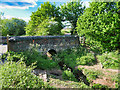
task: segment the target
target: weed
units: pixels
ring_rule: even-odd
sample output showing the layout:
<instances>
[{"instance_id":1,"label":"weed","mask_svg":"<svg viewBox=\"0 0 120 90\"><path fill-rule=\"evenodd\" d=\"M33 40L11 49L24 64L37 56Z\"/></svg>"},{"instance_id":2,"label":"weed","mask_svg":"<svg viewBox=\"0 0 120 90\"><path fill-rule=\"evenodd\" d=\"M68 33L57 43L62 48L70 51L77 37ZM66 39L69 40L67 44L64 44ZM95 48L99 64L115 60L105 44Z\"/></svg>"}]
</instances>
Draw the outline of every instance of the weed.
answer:
<instances>
[{"instance_id":1,"label":"weed","mask_svg":"<svg viewBox=\"0 0 120 90\"><path fill-rule=\"evenodd\" d=\"M119 55L120 55L118 52L119 51L113 51L115 52L104 53L101 55L99 55L97 56L99 61L101 62L104 68L118 69L119 67L119 63L120 63L119 59Z\"/></svg>"},{"instance_id":2,"label":"weed","mask_svg":"<svg viewBox=\"0 0 120 90\"><path fill-rule=\"evenodd\" d=\"M75 81L77 81L75 77L71 71L69 70L65 70L62 74L62 78L66 80Z\"/></svg>"},{"instance_id":3,"label":"weed","mask_svg":"<svg viewBox=\"0 0 120 90\"><path fill-rule=\"evenodd\" d=\"M17 61L19 62L8 61L6 62L2 65L0 65L0 82L1 88L43 88L47 87L42 80L38 77L31 73L32 71L35 67L34 65L33 67L34 64L28 67L27 67L23 61L21 60Z\"/></svg>"}]
</instances>

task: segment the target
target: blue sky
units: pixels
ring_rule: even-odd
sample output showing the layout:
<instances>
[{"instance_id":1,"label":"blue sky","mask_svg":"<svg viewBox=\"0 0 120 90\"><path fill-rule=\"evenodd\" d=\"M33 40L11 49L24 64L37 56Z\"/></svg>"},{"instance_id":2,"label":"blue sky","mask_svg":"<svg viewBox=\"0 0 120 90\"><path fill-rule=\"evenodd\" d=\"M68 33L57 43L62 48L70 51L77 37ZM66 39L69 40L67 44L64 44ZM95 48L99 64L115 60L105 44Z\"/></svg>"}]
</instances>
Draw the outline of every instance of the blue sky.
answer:
<instances>
[{"instance_id":1,"label":"blue sky","mask_svg":"<svg viewBox=\"0 0 120 90\"><path fill-rule=\"evenodd\" d=\"M61 4L63 4L72 0L0 0L0 12L3 12L4 14L4 18L8 18L9 19L13 17L22 19L26 21L27 23L30 19L30 16L32 12L36 11L39 6L40 8L40 5L47 1L52 2L50 3L54 3L55 2L57 7L58 6ZM89 4L88 2L91 0L82 0L84 5L86 5L88 8Z\"/></svg>"}]
</instances>

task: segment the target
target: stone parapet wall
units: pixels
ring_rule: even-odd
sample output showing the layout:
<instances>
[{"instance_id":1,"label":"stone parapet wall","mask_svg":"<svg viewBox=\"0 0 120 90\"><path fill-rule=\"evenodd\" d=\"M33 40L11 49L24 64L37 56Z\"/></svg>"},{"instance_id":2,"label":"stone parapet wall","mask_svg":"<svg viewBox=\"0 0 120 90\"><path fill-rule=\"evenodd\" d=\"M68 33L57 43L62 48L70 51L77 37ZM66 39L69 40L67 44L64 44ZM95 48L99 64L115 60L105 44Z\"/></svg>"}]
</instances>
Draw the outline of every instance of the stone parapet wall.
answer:
<instances>
[{"instance_id":1,"label":"stone parapet wall","mask_svg":"<svg viewBox=\"0 0 120 90\"><path fill-rule=\"evenodd\" d=\"M79 46L80 42L79 43L79 38L78 36L70 35L66 35L64 36L21 36L11 37L9 40L9 50L17 52L22 51L24 51L30 48L31 48L31 46L37 45L38 47L38 51L41 52L46 52L51 49L54 49L56 51L62 50L70 48Z\"/></svg>"}]
</instances>

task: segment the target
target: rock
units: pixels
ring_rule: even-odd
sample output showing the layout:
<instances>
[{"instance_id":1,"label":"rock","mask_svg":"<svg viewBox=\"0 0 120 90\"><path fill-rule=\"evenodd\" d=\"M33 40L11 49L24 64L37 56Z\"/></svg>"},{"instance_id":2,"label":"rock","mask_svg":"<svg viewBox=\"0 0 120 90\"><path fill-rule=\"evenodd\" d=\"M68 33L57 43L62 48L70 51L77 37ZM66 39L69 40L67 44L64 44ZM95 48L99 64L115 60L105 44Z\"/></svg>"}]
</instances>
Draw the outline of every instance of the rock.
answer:
<instances>
[{"instance_id":1,"label":"rock","mask_svg":"<svg viewBox=\"0 0 120 90\"><path fill-rule=\"evenodd\" d=\"M62 75L62 70L53 69L51 70L47 70L47 73L52 74L58 76Z\"/></svg>"},{"instance_id":2,"label":"rock","mask_svg":"<svg viewBox=\"0 0 120 90\"><path fill-rule=\"evenodd\" d=\"M44 82L47 82L48 78L47 80L47 74L45 70L44 72L40 73L39 72L39 76L42 80L43 79Z\"/></svg>"},{"instance_id":3,"label":"rock","mask_svg":"<svg viewBox=\"0 0 120 90\"><path fill-rule=\"evenodd\" d=\"M47 82L48 78L47 80L47 74L46 70L35 69L34 71L33 69L33 73L38 76L44 81Z\"/></svg>"}]
</instances>

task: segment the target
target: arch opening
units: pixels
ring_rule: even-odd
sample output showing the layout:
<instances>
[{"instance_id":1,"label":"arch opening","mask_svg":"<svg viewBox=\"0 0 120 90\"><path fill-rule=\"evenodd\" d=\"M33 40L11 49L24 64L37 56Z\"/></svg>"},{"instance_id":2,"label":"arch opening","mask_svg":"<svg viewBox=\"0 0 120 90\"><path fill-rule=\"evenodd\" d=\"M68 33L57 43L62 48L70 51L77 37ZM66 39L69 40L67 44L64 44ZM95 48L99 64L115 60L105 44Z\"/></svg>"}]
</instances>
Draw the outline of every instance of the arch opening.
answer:
<instances>
[{"instance_id":1,"label":"arch opening","mask_svg":"<svg viewBox=\"0 0 120 90\"><path fill-rule=\"evenodd\" d=\"M52 55L53 56L58 53L53 49L51 49L47 51L47 56L51 59L52 59Z\"/></svg>"}]
</instances>

